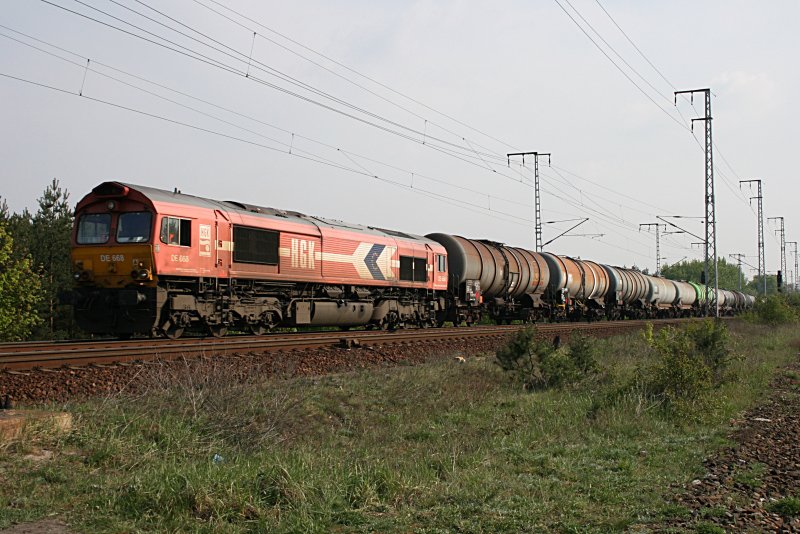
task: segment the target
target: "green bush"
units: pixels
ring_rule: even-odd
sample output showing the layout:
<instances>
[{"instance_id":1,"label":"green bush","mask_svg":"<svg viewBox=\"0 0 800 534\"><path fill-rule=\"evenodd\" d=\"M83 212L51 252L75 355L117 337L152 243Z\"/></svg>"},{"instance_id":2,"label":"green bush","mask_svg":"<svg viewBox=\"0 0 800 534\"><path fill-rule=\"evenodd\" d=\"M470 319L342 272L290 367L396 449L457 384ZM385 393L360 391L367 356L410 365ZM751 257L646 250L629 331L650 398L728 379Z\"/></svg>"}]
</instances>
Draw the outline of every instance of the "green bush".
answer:
<instances>
[{"instance_id":1,"label":"green bush","mask_svg":"<svg viewBox=\"0 0 800 534\"><path fill-rule=\"evenodd\" d=\"M519 331L507 343L496 352L496 363L503 369L511 373L516 381L520 381L525 389L537 389L566 386L575 382L592 373L597 371L595 343L593 339L576 335L567 347L556 347L554 344L536 337L535 327L529 327Z\"/></svg>"},{"instance_id":2,"label":"green bush","mask_svg":"<svg viewBox=\"0 0 800 534\"><path fill-rule=\"evenodd\" d=\"M657 334L653 334L652 324L647 326L644 337L654 357L638 367L634 381L625 388L646 398L648 404L661 406L668 410L688 415L700 408L708 408L712 401L711 392L724 382L726 368L732 360L727 327L721 321L708 320L691 324L682 330L667 326L662 328Z\"/></svg>"},{"instance_id":3,"label":"green bush","mask_svg":"<svg viewBox=\"0 0 800 534\"><path fill-rule=\"evenodd\" d=\"M711 371L715 385L720 384L724 379L724 372L733 359L729 348L730 336L727 326L721 321L709 319L704 321L689 324L686 328L686 332L699 356Z\"/></svg>"},{"instance_id":4,"label":"green bush","mask_svg":"<svg viewBox=\"0 0 800 534\"><path fill-rule=\"evenodd\" d=\"M753 321L765 324L775 325L793 323L798 321L798 307L791 304L798 302L796 297L791 297L791 300L784 295L774 294L763 298L759 298L754 305L753 311L750 317Z\"/></svg>"}]
</instances>

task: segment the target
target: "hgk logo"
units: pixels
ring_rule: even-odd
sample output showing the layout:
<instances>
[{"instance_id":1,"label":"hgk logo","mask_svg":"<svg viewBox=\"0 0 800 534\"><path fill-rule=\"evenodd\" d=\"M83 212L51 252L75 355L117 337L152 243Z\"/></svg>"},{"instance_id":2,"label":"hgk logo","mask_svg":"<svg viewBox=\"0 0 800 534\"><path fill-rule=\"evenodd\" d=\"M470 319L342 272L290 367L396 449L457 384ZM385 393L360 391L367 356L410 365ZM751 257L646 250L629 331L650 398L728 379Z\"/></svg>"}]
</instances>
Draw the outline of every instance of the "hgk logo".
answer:
<instances>
[{"instance_id":1,"label":"hgk logo","mask_svg":"<svg viewBox=\"0 0 800 534\"><path fill-rule=\"evenodd\" d=\"M311 269L315 268L314 260L315 252L315 242L292 238L291 243L290 255L292 268Z\"/></svg>"}]
</instances>

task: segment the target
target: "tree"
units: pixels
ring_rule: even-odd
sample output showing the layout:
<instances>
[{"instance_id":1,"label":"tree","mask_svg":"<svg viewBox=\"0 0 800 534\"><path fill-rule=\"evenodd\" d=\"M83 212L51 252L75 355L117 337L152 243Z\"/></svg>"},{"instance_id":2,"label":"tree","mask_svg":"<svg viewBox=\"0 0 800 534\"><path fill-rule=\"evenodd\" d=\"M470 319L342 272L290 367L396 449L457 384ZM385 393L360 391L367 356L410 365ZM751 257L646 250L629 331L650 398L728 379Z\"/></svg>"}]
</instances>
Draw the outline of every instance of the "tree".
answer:
<instances>
[{"instance_id":1,"label":"tree","mask_svg":"<svg viewBox=\"0 0 800 534\"><path fill-rule=\"evenodd\" d=\"M0 341L17 341L26 339L30 334L32 330L41 320L37 312L37 306L42 299L41 284L40 278L33 268L29 257L16 256L12 236L8 233L5 222L0 221Z\"/></svg>"},{"instance_id":2,"label":"tree","mask_svg":"<svg viewBox=\"0 0 800 534\"><path fill-rule=\"evenodd\" d=\"M35 267L41 270L44 295L39 311L44 320L40 328L34 332L37 338L50 338L75 337L76 329L70 306L59 304L58 296L60 292L71 290L73 285L72 272L70 257L70 238L73 221L73 213L68 203L69 193L61 188L58 180L54 178L38 201L38 210L32 217L26 210L15 222L15 237L19 237L30 252Z\"/></svg>"},{"instance_id":3,"label":"tree","mask_svg":"<svg viewBox=\"0 0 800 534\"><path fill-rule=\"evenodd\" d=\"M755 275L753 279L747 285L748 293L755 295L763 294L764 290L764 277L757 275ZM777 276L766 274L766 279L767 295L777 293Z\"/></svg>"},{"instance_id":4,"label":"tree","mask_svg":"<svg viewBox=\"0 0 800 534\"><path fill-rule=\"evenodd\" d=\"M674 280L683 280L701 283L701 274L705 268L704 261L700 260L690 260L671 265L663 265L661 272L662 276ZM739 290L740 273L737 265L729 264L724 257L718 260L718 286L723 289L734 290ZM746 286L746 275L742 283L742 291Z\"/></svg>"}]
</instances>

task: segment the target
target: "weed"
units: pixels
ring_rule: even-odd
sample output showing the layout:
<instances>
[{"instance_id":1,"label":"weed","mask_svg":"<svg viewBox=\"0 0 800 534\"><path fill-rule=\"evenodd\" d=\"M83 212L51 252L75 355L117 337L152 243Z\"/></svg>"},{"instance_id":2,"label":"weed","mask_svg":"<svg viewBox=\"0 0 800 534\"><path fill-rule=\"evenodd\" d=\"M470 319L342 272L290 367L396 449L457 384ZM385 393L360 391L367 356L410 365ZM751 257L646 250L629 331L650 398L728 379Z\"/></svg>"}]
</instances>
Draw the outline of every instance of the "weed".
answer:
<instances>
[{"instance_id":1,"label":"weed","mask_svg":"<svg viewBox=\"0 0 800 534\"><path fill-rule=\"evenodd\" d=\"M792 497L787 497L771 503L767 507L768 511L787 517L795 517L800 516L800 498Z\"/></svg>"},{"instance_id":2,"label":"weed","mask_svg":"<svg viewBox=\"0 0 800 534\"><path fill-rule=\"evenodd\" d=\"M719 526L715 525L711 523L702 522L697 524L694 531L698 534L725 534L725 529Z\"/></svg>"},{"instance_id":3,"label":"weed","mask_svg":"<svg viewBox=\"0 0 800 534\"><path fill-rule=\"evenodd\" d=\"M733 481L753 490L762 484L762 477L766 468L765 464L758 462L749 465L744 469L737 472L733 477Z\"/></svg>"}]
</instances>

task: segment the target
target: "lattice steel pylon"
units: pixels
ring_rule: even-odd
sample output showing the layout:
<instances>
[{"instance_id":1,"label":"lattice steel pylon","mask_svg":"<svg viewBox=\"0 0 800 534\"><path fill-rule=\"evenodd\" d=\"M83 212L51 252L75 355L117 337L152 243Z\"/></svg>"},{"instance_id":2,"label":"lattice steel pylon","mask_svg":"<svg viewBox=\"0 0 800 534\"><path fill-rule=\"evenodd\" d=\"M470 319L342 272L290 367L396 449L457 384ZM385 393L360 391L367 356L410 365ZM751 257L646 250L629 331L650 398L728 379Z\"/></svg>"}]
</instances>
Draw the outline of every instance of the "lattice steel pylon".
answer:
<instances>
[{"instance_id":1,"label":"lattice steel pylon","mask_svg":"<svg viewBox=\"0 0 800 534\"><path fill-rule=\"evenodd\" d=\"M767 220L780 220L780 228L775 232L780 234L781 260L781 268L780 273L785 282L786 274L786 247L785 234L784 217L771 217ZM778 288L779 292L781 289L779 286Z\"/></svg>"},{"instance_id":2,"label":"lattice steel pylon","mask_svg":"<svg viewBox=\"0 0 800 534\"><path fill-rule=\"evenodd\" d=\"M703 121L705 126L705 258L706 288L706 295L710 296L710 287L714 288L713 296L706 299L706 315L710 314L711 301L713 297L714 316L719 318L719 303L717 298L718 290L718 274L715 207L713 159L712 119L711 110L711 88L679 91L674 92L676 106L678 94L689 94L693 102L694 93L704 93L705 99L705 117L691 119L693 128L694 121Z\"/></svg>"},{"instance_id":3,"label":"lattice steel pylon","mask_svg":"<svg viewBox=\"0 0 800 534\"><path fill-rule=\"evenodd\" d=\"M522 161L524 166L524 160L526 155L534 155L534 202L535 218L534 216L535 226L534 232L535 238L535 252L541 252L543 247L542 240L542 227L541 204L539 166L539 156L547 156L549 166L551 153L542 153L534 151L528 152L510 153L506 154L510 165L510 156L522 156Z\"/></svg>"},{"instance_id":4,"label":"lattice steel pylon","mask_svg":"<svg viewBox=\"0 0 800 534\"><path fill-rule=\"evenodd\" d=\"M793 287L793 291L798 292L798 241L787 241L785 245L793 245L794 253L794 268L793 277L791 281Z\"/></svg>"},{"instance_id":5,"label":"lattice steel pylon","mask_svg":"<svg viewBox=\"0 0 800 534\"><path fill-rule=\"evenodd\" d=\"M738 278L738 288L740 292L742 290L743 278L744 277L742 267L742 260L746 255L739 253L729 254L730 257L737 260L739 273Z\"/></svg>"},{"instance_id":6,"label":"lattice steel pylon","mask_svg":"<svg viewBox=\"0 0 800 534\"><path fill-rule=\"evenodd\" d=\"M740 180L740 188L742 183L757 183L758 189L758 197L750 197L750 202L754 199L758 199L758 274L761 278L763 286L763 292L766 296L766 279L765 258L763 216L763 204L762 183L762 179L754 179L750 180Z\"/></svg>"},{"instance_id":7,"label":"lattice steel pylon","mask_svg":"<svg viewBox=\"0 0 800 534\"><path fill-rule=\"evenodd\" d=\"M639 223L639 228L640 232L643 226L649 230L650 227L655 227L656 256L656 270L655 275L660 277L661 269L660 242L660 227L664 227L666 230L666 224L656 223Z\"/></svg>"}]
</instances>

